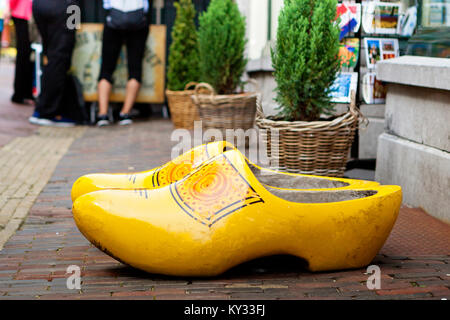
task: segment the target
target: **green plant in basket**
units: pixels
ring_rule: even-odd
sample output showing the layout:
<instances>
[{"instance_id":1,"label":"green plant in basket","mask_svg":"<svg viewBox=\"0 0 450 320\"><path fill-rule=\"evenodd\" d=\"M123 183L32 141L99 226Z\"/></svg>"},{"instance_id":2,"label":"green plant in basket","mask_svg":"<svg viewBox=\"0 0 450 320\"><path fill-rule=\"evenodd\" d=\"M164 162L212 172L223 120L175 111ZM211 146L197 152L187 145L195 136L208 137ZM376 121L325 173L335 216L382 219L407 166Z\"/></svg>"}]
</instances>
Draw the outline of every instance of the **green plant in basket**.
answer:
<instances>
[{"instance_id":1,"label":"green plant in basket","mask_svg":"<svg viewBox=\"0 0 450 320\"><path fill-rule=\"evenodd\" d=\"M279 118L288 121L314 121L319 119L321 114L328 114L334 109L330 101L330 88L335 80L340 67L339 55L339 38L340 30L338 25L335 21L337 0L285 0L285 5L280 14L279 21L276 46L272 52L272 57L275 79L277 83L277 95L276 100L279 105Z\"/></svg>"},{"instance_id":2,"label":"green plant in basket","mask_svg":"<svg viewBox=\"0 0 450 320\"><path fill-rule=\"evenodd\" d=\"M241 14L236 3L232 0L212 0L206 12L201 15L199 22L199 42L201 77L202 81L206 82L212 85L218 94L230 94L234 93L235 89L241 85L241 78L245 70L247 61L244 56L246 41L245 37L246 29L245 19Z\"/></svg>"},{"instance_id":3,"label":"green plant in basket","mask_svg":"<svg viewBox=\"0 0 450 320\"><path fill-rule=\"evenodd\" d=\"M172 33L172 42L168 59L169 64L167 77L168 79L168 89L174 91L183 91L187 83L194 81L199 81L200 77L199 63L198 38L195 22L196 10L191 0L180 0L174 3L177 13Z\"/></svg>"}]
</instances>

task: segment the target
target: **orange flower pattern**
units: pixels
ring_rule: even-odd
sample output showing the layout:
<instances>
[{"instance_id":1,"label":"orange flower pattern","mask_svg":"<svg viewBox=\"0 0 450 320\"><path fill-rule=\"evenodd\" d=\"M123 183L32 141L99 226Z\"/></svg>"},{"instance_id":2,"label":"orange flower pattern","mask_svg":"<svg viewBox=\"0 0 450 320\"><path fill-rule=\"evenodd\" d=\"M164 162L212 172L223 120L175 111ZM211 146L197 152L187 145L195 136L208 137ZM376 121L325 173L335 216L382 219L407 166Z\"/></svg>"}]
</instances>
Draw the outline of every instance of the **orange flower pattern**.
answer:
<instances>
[{"instance_id":1,"label":"orange flower pattern","mask_svg":"<svg viewBox=\"0 0 450 320\"><path fill-rule=\"evenodd\" d=\"M190 216L201 223L211 227L214 223L246 206L264 202L261 198L245 179L226 157L226 155L221 155L213 161L204 165L185 179L171 185L171 189L172 195L180 207Z\"/></svg>"},{"instance_id":2,"label":"orange flower pattern","mask_svg":"<svg viewBox=\"0 0 450 320\"><path fill-rule=\"evenodd\" d=\"M152 183L154 188L166 186L171 184L182 179L209 158L208 149L207 145L203 145L194 149L189 153L181 156L172 161L156 170L152 178Z\"/></svg>"}]
</instances>

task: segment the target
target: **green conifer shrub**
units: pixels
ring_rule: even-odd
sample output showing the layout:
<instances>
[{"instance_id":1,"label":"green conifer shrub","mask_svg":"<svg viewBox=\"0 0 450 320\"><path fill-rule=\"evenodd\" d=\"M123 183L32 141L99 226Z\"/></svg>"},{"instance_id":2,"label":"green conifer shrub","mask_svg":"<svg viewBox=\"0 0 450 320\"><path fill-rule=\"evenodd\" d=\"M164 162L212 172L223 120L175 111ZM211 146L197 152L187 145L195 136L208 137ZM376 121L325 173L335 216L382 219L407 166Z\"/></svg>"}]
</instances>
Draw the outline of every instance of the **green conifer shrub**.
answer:
<instances>
[{"instance_id":1,"label":"green conifer shrub","mask_svg":"<svg viewBox=\"0 0 450 320\"><path fill-rule=\"evenodd\" d=\"M280 13L276 45L272 53L273 66L275 70L274 74L277 85L277 101L279 105L279 115L283 120L292 121L317 121L322 113L329 114L333 107L329 99L330 88L335 80L340 67L340 62L338 57L339 49L339 38L340 30L338 25L335 21L337 0L285 0L284 7Z\"/></svg>"},{"instance_id":2,"label":"green conifer shrub","mask_svg":"<svg viewBox=\"0 0 450 320\"><path fill-rule=\"evenodd\" d=\"M246 41L245 36L246 30L245 19L241 14L236 3L232 0L212 0L206 12L201 15L199 21L199 40L200 62L201 76L202 80L212 85L218 94L232 94L241 83L241 78L245 70L247 61L244 56Z\"/></svg>"},{"instance_id":3,"label":"green conifer shrub","mask_svg":"<svg viewBox=\"0 0 450 320\"><path fill-rule=\"evenodd\" d=\"M172 32L172 37L173 41L170 47L170 51L168 59L168 72L167 76L168 82L168 89L174 91L184 90L186 84L192 81L200 81L200 76L198 50L198 37L195 22L196 10L191 0L180 0L174 3L177 13Z\"/></svg>"}]
</instances>

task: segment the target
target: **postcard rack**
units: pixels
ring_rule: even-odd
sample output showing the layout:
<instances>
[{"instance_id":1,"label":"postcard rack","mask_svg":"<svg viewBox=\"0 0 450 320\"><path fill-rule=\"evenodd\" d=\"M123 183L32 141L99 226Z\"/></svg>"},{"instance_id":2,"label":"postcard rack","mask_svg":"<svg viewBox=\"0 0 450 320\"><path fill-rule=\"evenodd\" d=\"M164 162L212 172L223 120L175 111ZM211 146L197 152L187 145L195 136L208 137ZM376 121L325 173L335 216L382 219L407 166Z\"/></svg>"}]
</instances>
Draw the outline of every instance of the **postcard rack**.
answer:
<instances>
[{"instance_id":1,"label":"postcard rack","mask_svg":"<svg viewBox=\"0 0 450 320\"><path fill-rule=\"evenodd\" d=\"M385 88L382 83L375 79L375 68L376 62L402 55L406 50L406 45L410 35L400 35L400 25L408 20L403 13L414 5L418 6L416 0L339 0L338 15L341 14L341 46L340 55L345 58L341 68L341 76L348 77L342 81L346 83L357 81L344 92L349 92L355 88L357 92L357 105L360 110L362 106L369 108L373 105L374 109L385 103ZM358 129L351 153L351 159L348 165L348 169L358 168L365 169L375 169L376 159L360 159L360 142ZM334 100L338 103L346 101Z\"/></svg>"}]
</instances>

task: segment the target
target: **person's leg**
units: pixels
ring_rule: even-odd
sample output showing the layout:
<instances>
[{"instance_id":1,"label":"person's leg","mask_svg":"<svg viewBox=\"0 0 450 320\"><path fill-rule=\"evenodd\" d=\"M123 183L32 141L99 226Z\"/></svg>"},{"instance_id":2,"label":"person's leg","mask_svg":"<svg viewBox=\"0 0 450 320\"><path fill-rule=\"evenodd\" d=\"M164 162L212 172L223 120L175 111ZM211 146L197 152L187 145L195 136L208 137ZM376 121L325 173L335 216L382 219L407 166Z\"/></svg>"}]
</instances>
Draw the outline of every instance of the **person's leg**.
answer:
<instances>
[{"instance_id":1,"label":"person's leg","mask_svg":"<svg viewBox=\"0 0 450 320\"><path fill-rule=\"evenodd\" d=\"M98 87L99 117L107 116L109 104L109 99L112 89L113 80L112 77L117 65L118 60L123 42L121 33L110 28L105 25L103 34L102 55L102 63Z\"/></svg>"},{"instance_id":2,"label":"person's leg","mask_svg":"<svg viewBox=\"0 0 450 320\"><path fill-rule=\"evenodd\" d=\"M48 61L47 65L43 69L41 94L37 106L37 110L40 114L42 118L52 119L58 116L65 116L67 112L62 104L65 88L67 73L71 65L71 58L75 43L75 30L69 30L66 26L66 4L63 2L51 2L53 7L51 11L46 7L41 10L40 5L45 6L51 5L42 1L34 1L33 8L37 7L35 16L38 27L44 39L44 48Z\"/></svg>"},{"instance_id":3,"label":"person's leg","mask_svg":"<svg viewBox=\"0 0 450 320\"><path fill-rule=\"evenodd\" d=\"M133 78L127 82L126 91L126 95L122 110L121 109L121 114L129 114L131 111L133 107L142 84L135 79Z\"/></svg>"},{"instance_id":4,"label":"person's leg","mask_svg":"<svg viewBox=\"0 0 450 320\"><path fill-rule=\"evenodd\" d=\"M41 114L44 118L51 118L57 116L65 115L66 111L62 105L61 106L63 98L66 81L67 73L70 68L71 62L71 57L75 41L75 35L65 30L50 27L52 34L50 38L47 55L48 61L47 65L43 67L42 88L39 104L42 109Z\"/></svg>"},{"instance_id":5,"label":"person's leg","mask_svg":"<svg viewBox=\"0 0 450 320\"><path fill-rule=\"evenodd\" d=\"M45 16L41 13L41 7L40 9L41 1L36 0L34 1L33 2L33 17L39 33L41 37L43 50L42 55L47 55L48 41L49 41L48 28L47 30L48 25L46 22Z\"/></svg>"},{"instance_id":6,"label":"person's leg","mask_svg":"<svg viewBox=\"0 0 450 320\"><path fill-rule=\"evenodd\" d=\"M129 80L127 84L125 101L122 109L120 113L126 115L130 113L133 107L139 92L141 85L142 80L142 76L143 60L145 52L147 37L148 39L149 30L150 29L146 28L138 31L130 32L127 38L128 69L129 71Z\"/></svg>"},{"instance_id":7,"label":"person's leg","mask_svg":"<svg viewBox=\"0 0 450 320\"><path fill-rule=\"evenodd\" d=\"M13 102L23 103L25 99L33 99L32 91L33 75L33 64L30 60L31 52L31 45L29 36L28 21L23 19L13 18L16 32L17 53L14 86L14 94L12 98Z\"/></svg>"},{"instance_id":8,"label":"person's leg","mask_svg":"<svg viewBox=\"0 0 450 320\"><path fill-rule=\"evenodd\" d=\"M105 79L103 79L99 81L98 88L98 94L99 110L99 114L98 112L99 117L106 116L108 113L109 102L109 98L111 94L112 88L112 83Z\"/></svg>"},{"instance_id":9,"label":"person's leg","mask_svg":"<svg viewBox=\"0 0 450 320\"><path fill-rule=\"evenodd\" d=\"M42 40L43 53L42 51L43 58L47 56L49 40L48 24L46 18L45 11L42 4L45 4L44 0L33 0L33 16L40 35ZM47 82L45 78L46 72L44 75L45 65L42 66L41 87L41 91L39 94L35 108L35 114L30 118L30 122L35 123L39 122L42 112L45 111L45 106L40 103L42 99L42 93L44 85Z\"/></svg>"}]
</instances>

